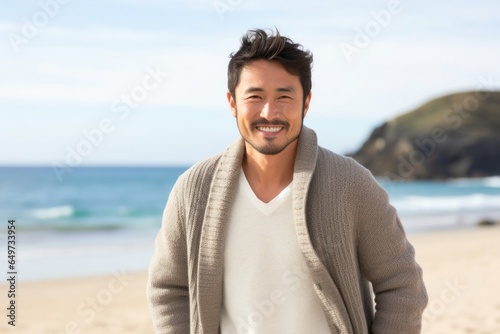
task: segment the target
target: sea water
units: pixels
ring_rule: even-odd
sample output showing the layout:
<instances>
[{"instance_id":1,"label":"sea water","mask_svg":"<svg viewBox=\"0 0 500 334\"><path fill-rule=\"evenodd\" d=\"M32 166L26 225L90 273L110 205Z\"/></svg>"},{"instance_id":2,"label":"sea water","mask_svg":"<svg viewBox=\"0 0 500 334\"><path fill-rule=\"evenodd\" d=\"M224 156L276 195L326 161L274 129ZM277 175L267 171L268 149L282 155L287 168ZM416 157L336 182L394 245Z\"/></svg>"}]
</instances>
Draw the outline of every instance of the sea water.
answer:
<instances>
[{"instance_id":1,"label":"sea water","mask_svg":"<svg viewBox=\"0 0 500 334\"><path fill-rule=\"evenodd\" d=\"M17 230L17 266L20 280L34 280L107 274L145 270L153 252L154 240L161 224L161 216L169 194L177 178L188 167L142 168L75 168L59 177L51 167L0 167L0 259L8 259L4 253L8 220L15 219Z\"/></svg>"},{"instance_id":2,"label":"sea water","mask_svg":"<svg viewBox=\"0 0 500 334\"><path fill-rule=\"evenodd\" d=\"M103 167L75 168L59 177L50 167L0 167L0 231L1 263L6 262L5 245L8 219L15 219L17 230L17 264L20 280L34 280L139 271L145 270L153 253L154 241L160 227L162 213L170 191L179 176L187 167ZM440 229L472 226L483 220L500 220L500 176L480 179L463 179L440 182L417 181L411 182L397 182L381 179L377 180L388 193L392 205L396 207L406 230L410 233Z\"/></svg>"}]
</instances>

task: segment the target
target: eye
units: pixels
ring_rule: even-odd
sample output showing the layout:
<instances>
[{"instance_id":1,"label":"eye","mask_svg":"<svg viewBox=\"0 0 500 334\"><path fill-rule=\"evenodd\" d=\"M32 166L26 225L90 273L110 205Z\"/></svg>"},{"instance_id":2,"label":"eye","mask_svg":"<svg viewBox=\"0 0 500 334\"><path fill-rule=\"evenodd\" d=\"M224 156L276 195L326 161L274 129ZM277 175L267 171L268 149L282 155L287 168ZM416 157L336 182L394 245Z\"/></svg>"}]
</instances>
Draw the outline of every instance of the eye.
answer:
<instances>
[{"instance_id":1,"label":"eye","mask_svg":"<svg viewBox=\"0 0 500 334\"><path fill-rule=\"evenodd\" d=\"M250 95L252 96L248 96L247 99L260 99L260 96L256 95Z\"/></svg>"},{"instance_id":2,"label":"eye","mask_svg":"<svg viewBox=\"0 0 500 334\"><path fill-rule=\"evenodd\" d=\"M286 95L282 95L284 96L279 96L278 99L291 99L291 97Z\"/></svg>"}]
</instances>

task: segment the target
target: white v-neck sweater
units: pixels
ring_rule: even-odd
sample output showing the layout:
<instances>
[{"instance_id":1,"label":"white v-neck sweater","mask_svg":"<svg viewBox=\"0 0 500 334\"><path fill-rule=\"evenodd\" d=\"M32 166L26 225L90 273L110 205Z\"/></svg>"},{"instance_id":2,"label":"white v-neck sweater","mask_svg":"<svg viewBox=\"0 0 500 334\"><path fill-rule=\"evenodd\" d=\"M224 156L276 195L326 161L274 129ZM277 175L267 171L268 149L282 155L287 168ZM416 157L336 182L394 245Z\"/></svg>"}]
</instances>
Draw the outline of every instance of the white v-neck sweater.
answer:
<instances>
[{"instance_id":1,"label":"white v-neck sweater","mask_svg":"<svg viewBox=\"0 0 500 334\"><path fill-rule=\"evenodd\" d=\"M259 200L251 188L243 172L241 170L238 187L230 214L226 232L224 258L223 301L221 316L221 334L278 333L297 334L310 333L321 334L330 332L318 295L314 291L312 278L299 245L293 221L292 195L292 183L268 204Z\"/></svg>"},{"instance_id":2,"label":"white v-neck sweater","mask_svg":"<svg viewBox=\"0 0 500 334\"><path fill-rule=\"evenodd\" d=\"M314 131L304 126L299 138L294 168L292 197L294 226L301 250L314 281L314 290L320 300L332 334L420 334L422 313L428 302L420 266L415 262L415 251L407 239L395 209L389 203L387 194L377 183L370 172L351 159L338 155L319 146ZM150 263L147 292L149 306L156 333L205 334L219 334L223 294L225 237L245 150L245 141L240 137L221 154L196 164L180 177L173 188L164 211L161 229L156 240L154 254ZM375 310L371 292L375 293Z\"/></svg>"}]
</instances>

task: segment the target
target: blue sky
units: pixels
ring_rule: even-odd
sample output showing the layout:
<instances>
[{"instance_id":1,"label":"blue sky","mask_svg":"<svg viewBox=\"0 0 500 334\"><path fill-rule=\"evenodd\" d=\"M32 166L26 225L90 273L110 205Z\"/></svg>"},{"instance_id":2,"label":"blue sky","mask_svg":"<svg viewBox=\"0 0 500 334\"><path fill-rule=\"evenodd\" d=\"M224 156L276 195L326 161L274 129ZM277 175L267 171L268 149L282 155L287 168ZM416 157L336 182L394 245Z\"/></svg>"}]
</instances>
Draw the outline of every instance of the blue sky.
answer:
<instances>
[{"instance_id":1,"label":"blue sky","mask_svg":"<svg viewBox=\"0 0 500 334\"><path fill-rule=\"evenodd\" d=\"M225 98L228 55L238 48L241 36L250 28L275 28L313 52L315 60L313 71L313 100L304 124L315 129L322 145L340 153L355 150L380 123L440 95L465 90L500 89L500 46L498 35L500 28L500 2L492 1L329 1L193 0L189 1L123 0L94 1L68 0L3 1L0 15L0 165L152 165L189 164L223 150L238 133Z\"/></svg>"}]
</instances>

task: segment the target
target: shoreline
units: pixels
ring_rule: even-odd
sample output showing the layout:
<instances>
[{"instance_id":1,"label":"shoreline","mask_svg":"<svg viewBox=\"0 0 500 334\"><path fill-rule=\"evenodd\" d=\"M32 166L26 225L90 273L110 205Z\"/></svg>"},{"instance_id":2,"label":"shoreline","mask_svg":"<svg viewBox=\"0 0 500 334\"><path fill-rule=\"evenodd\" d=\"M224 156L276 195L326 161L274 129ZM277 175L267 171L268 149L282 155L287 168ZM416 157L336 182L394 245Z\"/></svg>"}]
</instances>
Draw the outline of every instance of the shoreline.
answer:
<instances>
[{"instance_id":1,"label":"shoreline","mask_svg":"<svg viewBox=\"0 0 500 334\"><path fill-rule=\"evenodd\" d=\"M429 296L429 304L423 315L423 334L449 333L500 333L500 298L497 294L496 286L500 280L500 226L479 227L408 233L408 238L415 248L417 261L422 268ZM8 326L5 314L0 325L0 333L39 333L43 334L82 333L153 333L152 324L148 311L145 290L147 278L147 271L127 272L123 271L110 275L18 282L16 303L17 307L16 327ZM0 287L0 293L5 296L7 285L2 283Z\"/></svg>"}]
</instances>

